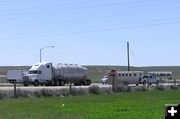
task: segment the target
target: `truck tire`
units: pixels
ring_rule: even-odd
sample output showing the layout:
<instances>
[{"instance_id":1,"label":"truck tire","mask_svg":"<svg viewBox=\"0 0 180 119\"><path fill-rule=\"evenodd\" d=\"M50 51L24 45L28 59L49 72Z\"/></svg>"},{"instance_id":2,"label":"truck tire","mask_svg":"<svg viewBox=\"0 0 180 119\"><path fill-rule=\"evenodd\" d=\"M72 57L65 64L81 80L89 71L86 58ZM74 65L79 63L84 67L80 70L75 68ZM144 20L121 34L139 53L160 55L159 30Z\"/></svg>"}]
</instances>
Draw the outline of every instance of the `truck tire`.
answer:
<instances>
[{"instance_id":1,"label":"truck tire","mask_svg":"<svg viewBox=\"0 0 180 119\"><path fill-rule=\"evenodd\" d=\"M52 80L51 82L51 86L57 86L57 81L56 80Z\"/></svg>"},{"instance_id":2,"label":"truck tire","mask_svg":"<svg viewBox=\"0 0 180 119\"><path fill-rule=\"evenodd\" d=\"M63 80L59 80L59 86L64 86L65 85L65 81Z\"/></svg>"},{"instance_id":3,"label":"truck tire","mask_svg":"<svg viewBox=\"0 0 180 119\"><path fill-rule=\"evenodd\" d=\"M38 86L39 85L39 81L37 80L34 81L34 86Z\"/></svg>"},{"instance_id":4,"label":"truck tire","mask_svg":"<svg viewBox=\"0 0 180 119\"><path fill-rule=\"evenodd\" d=\"M23 83L24 86L29 86L29 83Z\"/></svg>"},{"instance_id":5,"label":"truck tire","mask_svg":"<svg viewBox=\"0 0 180 119\"><path fill-rule=\"evenodd\" d=\"M74 86L82 86L80 85L84 83L80 80L81 81L76 81L74 82Z\"/></svg>"},{"instance_id":6,"label":"truck tire","mask_svg":"<svg viewBox=\"0 0 180 119\"><path fill-rule=\"evenodd\" d=\"M84 80L83 83L84 86L87 86L88 84L88 80Z\"/></svg>"},{"instance_id":7,"label":"truck tire","mask_svg":"<svg viewBox=\"0 0 180 119\"><path fill-rule=\"evenodd\" d=\"M87 85L91 85L91 80L87 80Z\"/></svg>"},{"instance_id":8,"label":"truck tire","mask_svg":"<svg viewBox=\"0 0 180 119\"><path fill-rule=\"evenodd\" d=\"M60 86L60 83L57 79L56 84L56 86Z\"/></svg>"}]
</instances>

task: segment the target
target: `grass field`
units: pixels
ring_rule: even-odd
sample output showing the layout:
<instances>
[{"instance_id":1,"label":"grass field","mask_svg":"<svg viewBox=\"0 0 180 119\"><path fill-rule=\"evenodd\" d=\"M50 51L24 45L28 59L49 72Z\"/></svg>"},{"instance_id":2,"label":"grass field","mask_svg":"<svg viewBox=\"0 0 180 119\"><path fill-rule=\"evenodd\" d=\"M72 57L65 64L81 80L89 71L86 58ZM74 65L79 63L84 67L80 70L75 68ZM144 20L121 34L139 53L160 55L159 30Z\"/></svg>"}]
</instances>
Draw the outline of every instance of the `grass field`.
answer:
<instances>
[{"instance_id":1,"label":"grass field","mask_svg":"<svg viewBox=\"0 0 180 119\"><path fill-rule=\"evenodd\" d=\"M0 119L164 119L164 111L165 113L164 104L180 103L180 90L170 90L168 91L151 91L147 92L123 93L108 95L97 95L68 97L57 97L37 98L33 98L11 99L6 99L0 100Z\"/></svg>"}]
</instances>

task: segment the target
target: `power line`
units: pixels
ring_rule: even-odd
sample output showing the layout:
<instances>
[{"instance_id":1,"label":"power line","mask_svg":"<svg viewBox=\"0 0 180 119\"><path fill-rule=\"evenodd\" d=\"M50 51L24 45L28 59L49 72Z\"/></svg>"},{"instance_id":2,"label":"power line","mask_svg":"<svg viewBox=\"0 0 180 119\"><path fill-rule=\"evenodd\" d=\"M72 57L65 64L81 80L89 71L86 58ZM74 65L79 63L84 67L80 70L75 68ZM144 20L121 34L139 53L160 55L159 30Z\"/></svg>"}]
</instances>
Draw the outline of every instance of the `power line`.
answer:
<instances>
[{"instance_id":1,"label":"power line","mask_svg":"<svg viewBox=\"0 0 180 119\"><path fill-rule=\"evenodd\" d=\"M165 4L163 3L167 4L163 1L165 0L158 0L154 1L150 0L145 0L147 1L139 1L127 2L108 4L101 4L89 6L85 6L76 8L71 8L61 9L57 9L45 11L33 11L35 12L30 11L26 11L14 12L7 14L0 14L0 16L7 16L18 15L22 15L35 14L46 13L63 12L76 10L91 9L98 8L111 7L115 6L128 5L137 5L144 4L143 6L147 4L148 5L153 3L157 3L159 2ZM128 8L132 8L135 6L132 6ZM122 9L127 9L126 7Z\"/></svg>"},{"instance_id":2,"label":"power line","mask_svg":"<svg viewBox=\"0 0 180 119\"><path fill-rule=\"evenodd\" d=\"M95 29L83 31L71 32L62 33L56 32L56 34L61 35L67 35L82 34L90 33L101 32L108 32L112 31L125 30L132 29L141 28L154 27L167 25L178 24L180 23L180 21L171 21L167 22L159 23L148 24L144 24L129 26L120 27L108 28L103 28L95 30ZM46 35L43 35L39 36L41 35L34 36L36 35L32 36L23 36L17 38L19 39L25 39L32 38L45 37L49 36L46 32ZM9 40L7 39L0 39L1 40ZM53 33L55 33L54 31Z\"/></svg>"},{"instance_id":3,"label":"power line","mask_svg":"<svg viewBox=\"0 0 180 119\"><path fill-rule=\"evenodd\" d=\"M168 25L175 24L179 24L180 22L180 21L172 21L170 22L159 23L149 24L144 24L140 25L128 26L121 27L109 28L105 28L97 30L91 30L83 31L73 32L61 33L65 35L74 34L80 34L84 33L99 32L110 31L123 30L130 29L139 28L143 28L157 26Z\"/></svg>"}]
</instances>

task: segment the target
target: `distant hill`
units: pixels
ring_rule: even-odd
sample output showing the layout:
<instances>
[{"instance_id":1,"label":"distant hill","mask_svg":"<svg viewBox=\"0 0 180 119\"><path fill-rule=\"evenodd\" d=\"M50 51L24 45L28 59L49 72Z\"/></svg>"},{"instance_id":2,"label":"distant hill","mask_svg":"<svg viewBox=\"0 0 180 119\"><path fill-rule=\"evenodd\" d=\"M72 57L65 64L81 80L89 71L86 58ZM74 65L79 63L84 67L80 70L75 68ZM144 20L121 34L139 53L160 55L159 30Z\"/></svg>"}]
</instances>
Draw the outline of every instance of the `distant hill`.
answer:
<instances>
[{"instance_id":1,"label":"distant hill","mask_svg":"<svg viewBox=\"0 0 180 119\"><path fill-rule=\"evenodd\" d=\"M113 69L117 70L126 71L127 69L127 67L125 66L100 66L94 65L90 65L88 66L84 66L87 67L89 72L88 75L89 73L89 78L91 78L93 82L99 82L101 78L105 75L106 75ZM180 79L180 66L153 66L149 67L131 67L131 70L134 71L136 70L148 72L149 71L172 71L173 73L173 78ZM6 75L7 71L10 70L27 70L31 67L29 66L0 66L0 75Z\"/></svg>"}]
</instances>

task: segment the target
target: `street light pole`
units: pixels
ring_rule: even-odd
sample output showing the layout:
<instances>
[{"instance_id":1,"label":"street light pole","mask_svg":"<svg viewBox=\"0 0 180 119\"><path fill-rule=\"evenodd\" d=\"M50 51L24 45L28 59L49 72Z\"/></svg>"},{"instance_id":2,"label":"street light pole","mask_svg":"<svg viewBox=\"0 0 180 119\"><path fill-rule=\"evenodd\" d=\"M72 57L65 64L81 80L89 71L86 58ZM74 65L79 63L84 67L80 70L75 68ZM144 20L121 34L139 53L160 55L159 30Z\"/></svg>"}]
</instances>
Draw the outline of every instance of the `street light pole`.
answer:
<instances>
[{"instance_id":1,"label":"street light pole","mask_svg":"<svg viewBox=\"0 0 180 119\"><path fill-rule=\"evenodd\" d=\"M40 49L40 62L42 62L42 50L49 47L54 48L56 46L46 46Z\"/></svg>"}]
</instances>

